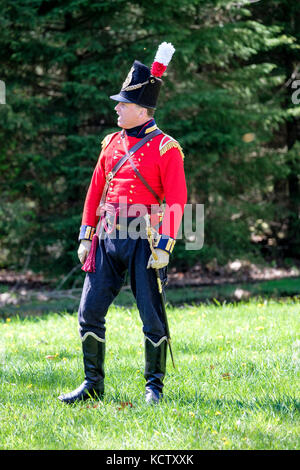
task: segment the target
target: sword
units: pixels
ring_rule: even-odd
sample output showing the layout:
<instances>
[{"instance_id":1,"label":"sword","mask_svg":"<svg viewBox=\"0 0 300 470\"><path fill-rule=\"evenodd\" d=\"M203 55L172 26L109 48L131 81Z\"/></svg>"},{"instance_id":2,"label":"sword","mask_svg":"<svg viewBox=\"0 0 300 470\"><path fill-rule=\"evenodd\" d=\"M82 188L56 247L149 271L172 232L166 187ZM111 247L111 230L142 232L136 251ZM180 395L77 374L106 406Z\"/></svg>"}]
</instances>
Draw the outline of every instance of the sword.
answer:
<instances>
[{"instance_id":1,"label":"sword","mask_svg":"<svg viewBox=\"0 0 300 470\"><path fill-rule=\"evenodd\" d=\"M171 344L171 340L169 327L166 310L165 306L165 302L163 292L163 290L158 268L155 268L156 277L158 288L159 293L161 301L161 305L164 319L167 341L169 348L171 358L174 369L175 369L175 365L174 360ZM151 225L149 219L149 214L145 215L147 231L147 236L152 254L153 258L157 261L158 257L153 246L152 241L152 236Z\"/></svg>"}]
</instances>

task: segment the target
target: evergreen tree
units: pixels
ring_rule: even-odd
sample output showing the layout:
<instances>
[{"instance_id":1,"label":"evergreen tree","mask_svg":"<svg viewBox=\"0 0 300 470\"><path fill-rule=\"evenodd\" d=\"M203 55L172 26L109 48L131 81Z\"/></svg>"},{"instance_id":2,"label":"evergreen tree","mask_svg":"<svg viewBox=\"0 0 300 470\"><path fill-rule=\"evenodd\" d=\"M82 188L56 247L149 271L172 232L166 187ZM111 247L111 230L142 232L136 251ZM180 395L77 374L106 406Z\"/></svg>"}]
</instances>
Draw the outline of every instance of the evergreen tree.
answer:
<instances>
[{"instance_id":1,"label":"evergreen tree","mask_svg":"<svg viewBox=\"0 0 300 470\"><path fill-rule=\"evenodd\" d=\"M225 262L232 256L248 256L259 251L250 234L278 240L284 224L288 227L283 233L283 239L289 240L297 228L298 164L294 137L289 152L282 152L283 130L293 124L289 139L294 135L299 107L292 105L284 85L295 65L298 38L291 19L299 7L289 5L286 0L272 0L253 3L249 1L207 0L126 1L48 0L0 0L0 79L6 82L6 105L0 105L1 265L21 267L31 253L30 268L65 272L76 263L77 237L85 193L100 150L100 142L105 135L117 129L113 103L108 96L118 91L135 58L151 66L158 44L165 40L174 44L176 51L166 77L156 116L157 123L164 131L178 139L184 150L190 202L205 204L205 244L201 251L184 252L184 239L174 253L173 262L186 264L186 260L206 262L215 257L219 262ZM273 192L281 183L284 187L280 200ZM289 212L283 217L277 210L284 206ZM283 20L284 11L289 11L288 20Z\"/></svg>"}]
</instances>

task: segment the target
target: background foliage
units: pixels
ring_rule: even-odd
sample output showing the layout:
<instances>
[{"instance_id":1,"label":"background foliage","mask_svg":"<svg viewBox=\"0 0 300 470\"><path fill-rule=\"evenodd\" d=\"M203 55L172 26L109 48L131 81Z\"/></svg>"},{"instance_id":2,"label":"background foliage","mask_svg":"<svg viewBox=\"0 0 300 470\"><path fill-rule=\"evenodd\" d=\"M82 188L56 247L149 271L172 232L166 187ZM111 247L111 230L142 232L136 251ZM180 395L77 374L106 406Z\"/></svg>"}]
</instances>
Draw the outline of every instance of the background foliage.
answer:
<instances>
[{"instance_id":1,"label":"background foliage","mask_svg":"<svg viewBox=\"0 0 300 470\"><path fill-rule=\"evenodd\" d=\"M0 0L0 79L6 83L6 105L0 105L0 184L1 196L0 219L0 266L18 269L29 263L31 269L58 273L70 270L77 261L77 240L84 198L99 151L102 137L117 129L113 102L107 98L118 90L135 58L151 66L158 44L165 40L174 44L176 51L168 71L156 116L157 123L164 131L178 139L184 150L190 203L205 204L205 242L202 251L184 251L184 240L178 242L172 263L182 268L197 262L207 263L213 259L222 264L236 256L289 262L300 255L299 204L299 105L292 99L298 68L300 3L286 0L237 1L221 0L177 0L151 1L119 0L105 1L69 0Z\"/></svg>"}]
</instances>

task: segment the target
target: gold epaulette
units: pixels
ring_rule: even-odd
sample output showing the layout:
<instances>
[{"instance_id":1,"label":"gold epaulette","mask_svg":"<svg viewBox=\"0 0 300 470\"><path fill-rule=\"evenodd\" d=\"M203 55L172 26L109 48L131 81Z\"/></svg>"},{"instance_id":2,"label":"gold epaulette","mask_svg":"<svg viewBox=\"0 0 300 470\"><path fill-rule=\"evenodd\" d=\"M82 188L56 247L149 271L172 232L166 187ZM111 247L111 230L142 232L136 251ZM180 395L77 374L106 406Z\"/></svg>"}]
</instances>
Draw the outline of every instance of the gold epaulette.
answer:
<instances>
[{"instance_id":1,"label":"gold epaulette","mask_svg":"<svg viewBox=\"0 0 300 470\"><path fill-rule=\"evenodd\" d=\"M102 150L103 150L108 146L112 139L118 132L113 133L109 134L102 140L101 144L102 146Z\"/></svg>"},{"instance_id":2,"label":"gold epaulette","mask_svg":"<svg viewBox=\"0 0 300 470\"><path fill-rule=\"evenodd\" d=\"M163 155L169 150L173 148L177 148L179 151L183 159L184 159L184 156L183 151L180 145L176 140L171 137L167 135L165 135L162 139L160 143L159 149L161 157Z\"/></svg>"}]
</instances>

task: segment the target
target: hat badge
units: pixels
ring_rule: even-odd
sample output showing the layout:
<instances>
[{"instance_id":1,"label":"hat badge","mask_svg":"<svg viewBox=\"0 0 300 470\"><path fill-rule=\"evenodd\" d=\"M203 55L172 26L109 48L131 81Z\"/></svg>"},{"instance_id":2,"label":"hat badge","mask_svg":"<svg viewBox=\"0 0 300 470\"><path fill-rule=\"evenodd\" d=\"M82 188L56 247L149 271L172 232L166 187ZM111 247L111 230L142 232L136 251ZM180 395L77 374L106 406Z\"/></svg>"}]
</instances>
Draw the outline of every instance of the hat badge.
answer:
<instances>
[{"instance_id":1,"label":"hat badge","mask_svg":"<svg viewBox=\"0 0 300 470\"><path fill-rule=\"evenodd\" d=\"M134 71L134 66L132 66L122 86L122 91L124 91L130 84L132 80L132 76Z\"/></svg>"}]
</instances>

